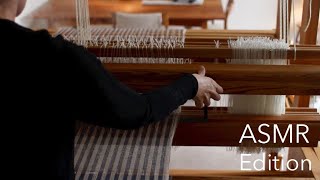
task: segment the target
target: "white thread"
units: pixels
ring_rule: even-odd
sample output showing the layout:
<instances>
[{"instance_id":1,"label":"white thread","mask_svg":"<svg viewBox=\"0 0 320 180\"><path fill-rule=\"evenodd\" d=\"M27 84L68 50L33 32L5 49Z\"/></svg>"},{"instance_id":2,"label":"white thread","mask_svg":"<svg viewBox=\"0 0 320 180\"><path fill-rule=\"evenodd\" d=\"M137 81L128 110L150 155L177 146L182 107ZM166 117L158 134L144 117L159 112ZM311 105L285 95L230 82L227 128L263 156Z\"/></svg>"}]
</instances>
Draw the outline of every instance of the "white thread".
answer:
<instances>
[{"instance_id":1,"label":"white thread","mask_svg":"<svg viewBox=\"0 0 320 180\"><path fill-rule=\"evenodd\" d=\"M251 37L245 38L241 37L234 41L228 41L233 51L233 59L229 59L228 63L235 64L255 64L286 65L287 63L286 53L289 46L284 39L280 40L276 39L272 39L265 37ZM249 114L272 115L280 115L285 113L285 96L279 95L281 96L254 95L231 95L229 98L229 105L231 108L231 113L238 114Z\"/></svg>"},{"instance_id":2,"label":"white thread","mask_svg":"<svg viewBox=\"0 0 320 180\"><path fill-rule=\"evenodd\" d=\"M309 0L309 13L308 22L304 30L304 32L306 32L310 25L312 16L312 0Z\"/></svg>"},{"instance_id":3,"label":"white thread","mask_svg":"<svg viewBox=\"0 0 320 180\"><path fill-rule=\"evenodd\" d=\"M87 46L91 39L90 22L88 0L75 0L76 4L76 11L77 35L77 42L78 44L83 46Z\"/></svg>"},{"instance_id":4,"label":"white thread","mask_svg":"<svg viewBox=\"0 0 320 180\"><path fill-rule=\"evenodd\" d=\"M279 5L280 6L279 9L280 13L279 11L279 17L280 15L279 20L280 22L279 23L280 28L279 26L279 32L280 36L279 34L279 39L282 39L283 38L282 34L283 36L282 32L283 28L283 0L280 0Z\"/></svg>"},{"instance_id":5,"label":"white thread","mask_svg":"<svg viewBox=\"0 0 320 180\"><path fill-rule=\"evenodd\" d=\"M286 0L286 11L287 23L287 27L286 25L287 31L286 30L287 35L286 33L287 39L286 37L287 41L285 42L289 43L290 38L289 40L290 34L290 26L289 28L290 24L289 7L289 2L290 1Z\"/></svg>"},{"instance_id":6,"label":"white thread","mask_svg":"<svg viewBox=\"0 0 320 180\"><path fill-rule=\"evenodd\" d=\"M286 40L287 38L287 23L288 25L287 20L287 12L288 12L286 8L287 7L286 4L287 0L283 0L283 19L284 17L283 22L283 39Z\"/></svg>"},{"instance_id":7,"label":"white thread","mask_svg":"<svg viewBox=\"0 0 320 180\"><path fill-rule=\"evenodd\" d=\"M295 20L295 11L294 0L292 0L292 11L293 21L292 19L293 25L293 33L294 39L293 37L294 51L294 62L296 59L296 35Z\"/></svg>"},{"instance_id":8,"label":"white thread","mask_svg":"<svg viewBox=\"0 0 320 180\"><path fill-rule=\"evenodd\" d=\"M273 39L266 37L241 37L234 41L230 40L228 43L231 49L232 47L233 58L227 61L227 63L232 64L245 64L286 65L287 63L287 49L289 48L289 44L283 39ZM281 115L285 113L285 95L230 95L228 105L230 108L230 113L235 114L245 114L268 115ZM263 148L254 146L250 143L244 143L239 146L240 147L232 148L239 153L257 153L266 152L266 150L272 150L273 152L277 152L281 150L281 148Z\"/></svg>"}]
</instances>

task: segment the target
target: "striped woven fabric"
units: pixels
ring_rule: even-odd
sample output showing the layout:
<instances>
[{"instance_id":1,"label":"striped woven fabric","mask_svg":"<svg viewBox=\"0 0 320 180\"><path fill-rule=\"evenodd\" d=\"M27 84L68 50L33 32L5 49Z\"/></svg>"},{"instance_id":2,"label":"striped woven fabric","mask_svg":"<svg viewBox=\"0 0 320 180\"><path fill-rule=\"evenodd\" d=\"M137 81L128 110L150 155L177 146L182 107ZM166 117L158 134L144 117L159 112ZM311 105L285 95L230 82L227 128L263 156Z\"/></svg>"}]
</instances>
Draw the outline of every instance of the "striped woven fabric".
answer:
<instances>
[{"instance_id":1,"label":"striped woven fabric","mask_svg":"<svg viewBox=\"0 0 320 180\"><path fill-rule=\"evenodd\" d=\"M133 179L137 180L144 179L165 180L169 179L169 165L172 140L178 119L178 112L173 112L166 120L156 123L154 123L136 130L118 130L109 128L105 128L91 125L80 125L75 141L75 160L74 162L77 180L103 180L124 179L128 180Z\"/></svg>"}]
</instances>

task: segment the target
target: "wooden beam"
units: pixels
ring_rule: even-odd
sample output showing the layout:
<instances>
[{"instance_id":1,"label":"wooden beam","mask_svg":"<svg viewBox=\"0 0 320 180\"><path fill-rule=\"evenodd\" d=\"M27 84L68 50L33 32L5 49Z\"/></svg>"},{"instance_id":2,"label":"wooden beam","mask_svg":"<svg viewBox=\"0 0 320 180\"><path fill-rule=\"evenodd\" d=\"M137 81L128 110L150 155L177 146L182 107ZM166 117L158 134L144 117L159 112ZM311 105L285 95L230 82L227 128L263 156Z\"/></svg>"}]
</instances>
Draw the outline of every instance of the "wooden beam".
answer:
<instances>
[{"instance_id":1,"label":"wooden beam","mask_svg":"<svg viewBox=\"0 0 320 180\"><path fill-rule=\"evenodd\" d=\"M171 169L169 173L174 179L180 179L178 178L179 176L182 180L182 177L188 179L193 177L194 178L209 178L207 179L218 177L227 177L231 178L234 177L253 178L258 178L256 177L265 178L274 178L278 177L287 178L312 178L312 174L307 172L295 171L297 172L285 171L247 171L225 170L201 170L179 169Z\"/></svg>"},{"instance_id":2,"label":"wooden beam","mask_svg":"<svg viewBox=\"0 0 320 180\"><path fill-rule=\"evenodd\" d=\"M318 0L313 0L312 2L311 17L309 26L306 32L305 30L309 22L310 14L310 0L304 0L302 18L300 32L300 44L308 45L312 45L316 44L317 40L318 24L319 19L320 1ZM310 96L298 96L299 100L298 105L300 107L309 107L310 101Z\"/></svg>"},{"instance_id":3,"label":"wooden beam","mask_svg":"<svg viewBox=\"0 0 320 180\"><path fill-rule=\"evenodd\" d=\"M280 176L287 177L288 175L292 177L296 177L307 176L311 177L311 174L302 172L300 171L293 172L289 171L252 171L230 170L203 170L185 169L170 169L170 176L186 176L190 177L191 176L195 177L196 176L207 177L211 177L216 175L221 176L256 176L258 175L262 177L265 176L271 177L274 176Z\"/></svg>"},{"instance_id":4,"label":"wooden beam","mask_svg":"<svg viewBox=\"0 0 320 180\"><path fill-rule=\"evenodd\" d=\"M316 147L315 149L314 147L314 150L320 162L320 147Z\"/></svg>"},{"instance_id":5,"label":"wooden beam","mask_svg":"<svg viewBox=\"0 0 320 180\"><path fill-rule=\"evenodd\" d=\"M279 39L280 37L280 0L277 0L277 12L276 23L275 38Z\"/></svg>"},{"instance_id":6,"label":"wooden beam","mask_svg":"<svg viewBox=\"0 0 320 180\"><path fill-rule=\"evenodd\" d=\"M298 107L290 107L292 108L287 108L286 111L286 113L291 112L312 112L317 113L317 108L312 108Z\"/></svg>"},{"instance_id":7,"label":"wooden beam","mask_svg":"<svg viewBox=\"0 0 320 180\"><path fill-rule=\"evenodd\" d=\"M190 112L182 112L180 116L181 120L186 118L191 122L180 122L177 127L173 141L173 145L182 146L242 146L265 147L299 147L303 146L308 147L316 147L320 138L320 115L311 115L307 116L299 115L266 116L246 115L235 115L223 113L208 113L208 121L201 120L203 117L202 113L196 113L188 111ZM304 124L309 127L309 131L306 135L309 143L305 142L305 140L300 137L299 143L295 142L296 134L293 134L293 140L292 144L287 138L283 143L279 141L279 137L276 137L277 141L276 144L270 141L268 144L264 144L249 142L245 142L239 145L239 141L246 126L249 124L254 134L256 139L266 140L266 137L262 135L258 132L258 127L265 123L271 127L263 129L265 132L269 134L272 140L274 136L273 131L274 125L277 125L282 133L285 132L289 124L292 124L293 132L296 132L297 124ZM190 121L194 119L194 122Z\"/></svg>"},{"instance_id":8,"label":"wooden beam","mask_svg":"<svg viewBox=\"0 0 320 180\"><path fill-rule=\"evenodd\" d=\"M286 95L320 95L320 66L302 65L279 66L273 65L231 65L207 63L201 63L206 69L206 75L213 78L216 82L222 86L225 94L245 94ZM174 64L107 64L103 64L115 77L130 87L140 92L145 92L168 85L169 83L187 73L191 74L197 72L199 66L195 64L184 64L180 65Z\"/></svg>"},{"instance_id":9,"label":"wooden beam","mask_svg":"<svg viewBox=\"0 0 320 180\"><path fill-rule=\"evenodd\" d=\"M317 108L313 108L297 107L289 107L291 108L286 108L285 112L286 114L291 113L310 113L319 114L319 111L318 113ZM207 107L210 112L223 112L227 113L229 109L227 108L229 107L213 107L209 106L211 107ZM198 109L194 106L182 106L182 110L185 111L193 111Z\"/></svg>"},{"instance_id":10,"label":"wooden beam","mask_svg":"<svg viewBox=\"0 0 320 180\"><path fill-rule=\"evenodd\" d=\"M311 18L309 26L306 32L304 31L309 21L310 11L309 12L310 4L310 0L304 0L303 7L303 11L301 24L300 37L300 44L312 44L310 45L316 44L317 40L318 25L319 19L320 1L318 0L312 0L312 5Z\"/></svg>"},{"instance_id":11,"label":"wooden beam","mask_svg":"<svg viewBox=\"0 0 320 180\"><path fill-rule=\"evenodd\" d=\"M318 142L320 139L320 117L318 112L312 112L314 109L294 108L288 108L286 111L286 115L278 116L266 116L244 115L236 115L228 114L227 108L219 108L208 107L208 121L204 121L203 116L203 110L193 107L187 107L183 106L180 116L180 121L177 127L173 141L173 145L182 146L239 146L239 140L247 124L249 124L255 132L256 138L260 137L259 133L256 131L258 126L265 123L269 124L271 128L275 124L279 125L280 130L284 132L289 124L292 124L294 128L298 124L306 124L311 129L308 133L308 139L311 143L292 143L288 142L282 143L271 143L264 145L259 144L255 145L251 144L245 144L244 146L272 147L295 146L293 147L306 146L316 147ZM272 135L272 128L265 132L267 132ZM304 114L305 112L313 114L308 115ZM225 133L227 128L229 133Z\"/></svg>"},{"instance_id":12,"label":"wooden beam","mask_svg":"<svg viewBox=\"0 0 320 180\"><path fill-rule=\"evenodd\" d=\"M225 176L207 177L186 177L182 176L184 177L173 177L172 180L315 180L314 178L300 177L263 177L257 176L253 177L243 176Z\"/></svg>"},{"instance_id":13,"label":"wooden beam","mask_svg":"<svg viewBox=\"0 0 320 180\"><path fill-rule=\"evenodd\" d=\"M309 107L310 105L309 106L310 102L310 96L298 96L299 100L298 105L298 107Z\"/></svg>"},{"instance_id":14,"label":"wooden beam","mask_svg":"<svg viewBox=\"0 0 320 180\"><path fill-rule=\"evenodd\" d=\"M306 159L309 159L310 160L312 165L311 164L311 168L313 175L315 179L316 180L320 180L320 161L315 153L312 148L304 147L303 146L302 150L305 155Z\"/></svg>"}]
</instances>

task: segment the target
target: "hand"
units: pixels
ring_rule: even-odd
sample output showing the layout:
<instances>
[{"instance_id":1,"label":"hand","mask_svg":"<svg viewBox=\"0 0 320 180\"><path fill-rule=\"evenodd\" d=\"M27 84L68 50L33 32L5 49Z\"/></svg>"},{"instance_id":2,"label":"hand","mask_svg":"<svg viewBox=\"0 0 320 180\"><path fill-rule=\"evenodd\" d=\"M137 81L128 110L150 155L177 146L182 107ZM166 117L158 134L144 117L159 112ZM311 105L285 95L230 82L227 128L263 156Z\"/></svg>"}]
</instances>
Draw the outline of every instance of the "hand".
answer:
<instances>
[{"instance_id":1,"label":"hand","mask_svg":"<svg viewBox=\"0 0 320 180\"><path fill-rule=\"evenodd\" d=\"M205 75L206 71L204 67L202 66L201 66L198 72L198 74L193 74L193 76L197 79L198 83L198 90L196 96L192 99L195 101L195 105L199 108L203 108L205 106L210 106L210 99L212 98L215 100L219 101L221 98L220 94L218 93L223 93L223 88L212 79L210 77L206 77Z\"/></svg>"}]
</instances>

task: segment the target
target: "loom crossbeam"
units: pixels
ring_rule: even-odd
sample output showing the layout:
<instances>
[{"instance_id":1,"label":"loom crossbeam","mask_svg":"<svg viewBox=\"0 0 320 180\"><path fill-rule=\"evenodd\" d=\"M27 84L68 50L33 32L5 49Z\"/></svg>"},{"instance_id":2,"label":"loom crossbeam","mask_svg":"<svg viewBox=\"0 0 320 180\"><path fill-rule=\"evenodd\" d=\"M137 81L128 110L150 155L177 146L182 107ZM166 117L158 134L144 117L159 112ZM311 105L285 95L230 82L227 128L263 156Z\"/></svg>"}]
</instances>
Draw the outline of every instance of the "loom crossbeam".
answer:
<instances>
[{"instance_id":1,"label":"loom crossbeam","mask_svg":"<svg viewBox=\"0 0 320 180\"><path fill-rule=\"evenodd\" d=\"M295 172L289 171L248 171L244 172L242 171L238 171L214 170L216 171L210 170L193 170L173 169L171 170L170 171L170 175L173 176L173 180L225 180L249 180L259 180L263 179L268 180L266 179L277 180L286 180L290 179L295 178L303 180L309 180L305 177L309 177L310 179L311 180L313 176L311 172L305 171L299 171ZM260 177L258 178L253 178L255 177Z\"/></svg>"},{"instance_id":2,"label":"loom crossbeam","mask_svg":"<svg viewBox=\"0 0 320 180\"><path fill-rule=\"evenodd\" d=\"M279 95L320 95L320 66L302 65L279 66L275 65L234 65L202 63L205 67L207 71L207 76L211 77L217 81L224 89L224 94L234 94ZM172 64L168 65L164 64L112 64L107 63L103 65L113 73L115 77L132 88L142 92L148 91L168 84L185 73L195 73L199 69L198 65L192 64L186 64L180 65Z\"/></svg>"},{"instance_id":3,"label":"loom crossbeam","mask_svg":"<svg viewBox=\"0 0 320 180\"><path fill-rule=\"evenodd\" d=\"M277 142L272 142L265 144L255 143L245 144L246 146L269 147L317 147L318 142L320 139L320 115L312 109L309 109L307 114L304 113L305 109L297 110L299 109L287 109L285 114L280 116L250 115L239 115L229 114L221 108L218 112L214 112L211 108L208 112L208 122L179 122L173 141L173 145L182 146L239 146L239 141L246 126L248 123L250 125L257 139L262 138L264 141L266 137L258 132L258 127L262 124L267 124L271 127L263 130L269 134L272 140L274 136L272 126L277 125L283 135L289 125L292 124L292 132L296 132L296 125L300 124L304 124L309 127L309 131L306 136L309 141L307 144L300 136L298 144L296 140L296 134L292 133L293 142L290 142L289 138L282 142L278 140ZM188 107L182 109L180 119L187 118L202 119L202 110L194 108ZM227 128L229 133L225 133Z\"/></svg>"}]
</instances>

